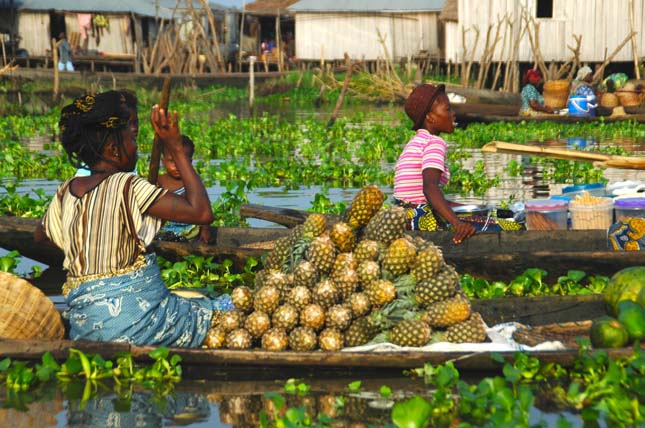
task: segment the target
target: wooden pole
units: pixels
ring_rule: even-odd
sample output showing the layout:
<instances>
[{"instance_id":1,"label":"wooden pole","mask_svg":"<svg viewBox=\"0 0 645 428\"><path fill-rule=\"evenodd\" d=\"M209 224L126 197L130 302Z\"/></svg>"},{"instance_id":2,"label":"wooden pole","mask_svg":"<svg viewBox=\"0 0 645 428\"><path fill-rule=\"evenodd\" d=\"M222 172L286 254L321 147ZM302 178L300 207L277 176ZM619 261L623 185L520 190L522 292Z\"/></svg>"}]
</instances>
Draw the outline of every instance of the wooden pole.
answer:
<instances>
[{"instance_id":1,"label":"wooden pole","mask_svg":"<svg viewBox=\"0 0 645 428\"><path fill-rule=\"evenodd\" d=\"M159 166L161 155L163 141L155 134L153 145L151 153L150 165L148 177L148 181L152 184L156 184L158 178ZM166 115L168 112L169 100L171 85L171 76L166 76L163 84L160 103L159 104L160 108L163 109Z\"/></svg>"},{"instance_id":2,"label":"wooden pole","mask_svg":"<svg viewBox=\"0 0 645 428\"><path fill-rule=\"evenodd\" d=\"M58 48L62 41L57 42L55 38L52 38L51 42L52 50L53 63L54 73L53 96L54 100L58 98L59 90L59 80L58 57Z\"/></svg>"},{"instance_id":3,"label":"wooden pole","mask_svg":"<svg viewBox=\"0 0 645 428\"><path fill-rule=\"evenodd\" d=\"M334 110L327 124L328 129L334 124L337 117L339 111L342 106L343 102L351 77L353 65L350 61L349 56L347 52L345 52L344 55L345 60L348 65L343 85Z\"/></svg>"},{"instance_id":4,"label":"wooden pole","mask_svg":"<svg viewBox=\"0 0 645 428\"><path fill-rule=\"evenodd\" d=\"M613 155L598 153L565 149L510 143L498 141L492 141L481 148L482 152L493 153L508 153L512 154L536 156L565 160L588 162L593 162L595 166L603 168L610 167L641 170L645 169L645 157L636 157Z\"/></svg>"},{"instance_id":5,"label":"wooden pole","mask_svg":"<svg viewBox=\"0 0 645 428\"><path fill-rule=\"evenodd\" d=\"M613 59L620 51L624 46L635 34L632 30L630 33L618 46L605 60L594 74L593 77L592 84L597 83L602 77L605 68Z\"/></svg>"},{"instance_id":6,"label":"wooden pole","mask_svg":"<svg viewBox=\"0 0 645 428\"><path fill-rule=\"evenodd\" d=\"M1 36L0 41L2 48L3 66L5 66L7 65L6 52L5 46L4 37L2 37Z\"/></svg>"},{"instance_id":7,"label":"wooden pole","mask_svg":"<svg viewBox=\"0 0 645 428\"><path fill-rule=\"evenodd\" d=\"M276 47L277 53L278 71L281 72L283 71L283 66L282 43L281 38L280 15L279 10L276 19L275 25L276 39Z\"/></svg>"},{"instance_id":8,"label":"wooden pole","mask_svg":"<svg viewBox=\"0 0 645 428\"><path fill-rule=\"evenodd\" d=\"M638 57L636 41L635 37L636 33L634 30L634 4L633 0L629 0L629 5L628 7L629 11L630 29L632 34L631 39L632 50L634 65L635 76L639 81L641 77L640 73Z\"/></svg>"},{"instance_id":9,"label":"wooden pole","mask_svg":"<svg viewBox=\"0 0 645 428\"><path fill-rule=\"evenodd\" d=\"M199 0L201 4L203 9L205 10L206 14L212 34L213 41L213 45L215 49L216 56L218 65L220 71L225 71L224 63L220 49L215 20L211 9L209 3L205 0ZM213 71L211 69L211 74Z\"/></svg>"},{"instance_id":10,"label":"wooden pole","mask_svg":"<svg viewBox=\"0 0 645 428\"><path fill-rule=\"evenodd\" d=\"M253 109L254 99L254 66L256 58L255 56L250 56L249 59L249 107ZM265 63L266 65L266 60Z\"/></svg>"},{"instance_id":11,"label":"wooden pole","mask_svg":"<svg viewBox=\"0 0 645 428\"><path fill-rule=\"evenodd\" d=\"M241 73L242 67L242 54L243 50L242 47L244 36L245 11L245 3L243 0L242 6L242 10L240 27L239 34L239 44L238 57L237 66L239 72L240 70Z\"/></svg>"}]
</instances>

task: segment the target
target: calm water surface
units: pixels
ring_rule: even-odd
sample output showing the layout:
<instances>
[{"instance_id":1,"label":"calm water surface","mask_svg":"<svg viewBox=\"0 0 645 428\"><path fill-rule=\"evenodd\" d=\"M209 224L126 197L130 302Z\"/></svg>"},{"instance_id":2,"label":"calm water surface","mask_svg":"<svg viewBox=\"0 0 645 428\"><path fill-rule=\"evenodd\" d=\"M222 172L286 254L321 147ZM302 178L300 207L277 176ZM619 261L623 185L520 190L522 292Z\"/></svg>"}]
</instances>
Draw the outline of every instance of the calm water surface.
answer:
<instances>
[{"instance_id":1,"label":"calm water surface","mask_svg":"<svg viewBox=\"0 0 645 428\"><path fill-rule=\"evenodd\" d=\"M26 405L26 411L9 408L0 409L4 427L71 428L93 428L116 427L127 428L146 427L151 428L181 426L192 428L257 428L259 424L261 410L271 414L274 407L265 394L278 393L284 396L289 407L304 407L312 417L322 414L343 421L337 426L381 427L390 421L391 410L394 403L417 394L428 396L433 393L420 382L400 377L388 378L363 379L360 393L348 393L346 386L357 379L304 379L311 388L310 394L303 397L285 394L283 389L284 381L209 381L203 382L183 381L174 392L161 398L155 397L149 392L135 390L130 401L120 399L113 393L105 393L83 403L76 399L66 399L59 390L46 399L38 399ZM558 414L533 407L530 412L530 423L546 427L557 427ZM584 425L574 414L565 412L561 414L576 428ZM390 398L382 398L378 392L384 384L393 390ZM345 401L345 406L342 412L334 406L336 401L342 395ZM10 403L6 398L2 403L5 407Z\"/></svg>"}]
</instances>

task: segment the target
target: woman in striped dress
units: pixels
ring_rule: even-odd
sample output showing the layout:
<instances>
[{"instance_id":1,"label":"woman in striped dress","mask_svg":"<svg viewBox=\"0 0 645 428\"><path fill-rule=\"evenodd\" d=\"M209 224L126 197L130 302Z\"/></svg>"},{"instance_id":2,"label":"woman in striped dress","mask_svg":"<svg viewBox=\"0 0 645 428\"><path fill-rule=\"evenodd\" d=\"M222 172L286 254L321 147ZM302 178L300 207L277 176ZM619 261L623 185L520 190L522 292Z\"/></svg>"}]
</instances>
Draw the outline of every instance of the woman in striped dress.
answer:
<instances>
[{"instance_id":1,"label":"woman in striped dress","mask_svg":"<svg viewBox=\"0 0 645 428\"><path fill-rule=\"evenodd\" d=\"M458 218L451 208L451 203L445 199L442 189L451 176L446 161L446 142L437 135L441 132L450 133L454 131L455 114L451 109L444 85L435 86L424 84L416 87L407 99L405 105L406 114L412 119L416 133L405 146L395 166L394 191L395 203L408 209L411 219L410 228L420 230L436 230L449 223L455 234L453 240L457 245L477 231L473 225Z\"/></svg>"},{"instance_id":2,"label":"woman in striped dress","mask_svg":"<svg viewBox=\"0 0 645 428\"><path fill-rule=\"evenodd\" d=\"M91 172L90 176L69 178L58 189L36 233L36 240L50 241L64 251L67 280L62 289L69 309L66 314L70 323L69 338L76 340L125 342L140 345L197 347L203 344L210 329L214 311L232 309L229 296L216 301L208 299L186 299L170 293L161 278L155 254L146 250L164 219L199 224L209 224L213 219L212 209L204 186L183 151L176 113L169 116L157 106L153 107L151 119L155 131L163 141L166 150L172 153L187 189L184 195L176 195L133 174L137 161L137 146L124 96L115 90L93 96L89 95L79 98L62 110L59 124L62 144L74 166L87 165Z\"/></svg>"}]
</instances>

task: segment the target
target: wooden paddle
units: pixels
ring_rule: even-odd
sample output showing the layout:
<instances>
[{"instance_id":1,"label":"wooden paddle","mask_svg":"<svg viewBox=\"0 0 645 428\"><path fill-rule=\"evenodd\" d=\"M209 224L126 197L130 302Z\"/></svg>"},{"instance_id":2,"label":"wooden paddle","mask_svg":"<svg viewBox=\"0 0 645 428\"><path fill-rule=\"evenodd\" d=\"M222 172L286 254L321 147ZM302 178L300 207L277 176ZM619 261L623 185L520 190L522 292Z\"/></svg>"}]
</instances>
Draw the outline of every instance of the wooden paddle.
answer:
<instances>
[{"instance_id":1,"label":"wooden paddle","mask_svg":"<svg viewBox=\"0 0 645 428\"><path fill-rule=\"evenodd\" d=\"M160 140L159 136L155 133L151 155L149 171L148 177L148 181L153 184L157 183L162 147L163 142ZM169 103L171 76L166 76L163 83L161 97L159 105L161 109L163 109L166 114Z\"/></svg>"},{"instance_id":2,"label":"wooden paddle","mask_svg":"<svg viewBox=\"0 0 645 428\"><path fill-rule=\"evenodd\" d=\"M550 158L576 161L593 162L595 167L605 168L610 167L615 168L645 170L645 157L633 157L613 155L598 153L575 150L526 145L496 141L493 141L483 146L481 151L491 153L505 153L534 156L550 157Z\"/></svg>"},{"instance_id":3,"label":"wooden paddle","mask_svg":"<svg viewBox=\"0 0 645 428\"><path fill-rule=\"evenodd\" d=\"M255 204L243 204L240 208L239 213L241 218L253 218L273 222L288 228L292 228L300 224L304 223L307 217L313 213L310 212L287 208L274 207ZM339 216L330 214L325 215L329 224L339 222Z\"/></svg>"}]
</instances>

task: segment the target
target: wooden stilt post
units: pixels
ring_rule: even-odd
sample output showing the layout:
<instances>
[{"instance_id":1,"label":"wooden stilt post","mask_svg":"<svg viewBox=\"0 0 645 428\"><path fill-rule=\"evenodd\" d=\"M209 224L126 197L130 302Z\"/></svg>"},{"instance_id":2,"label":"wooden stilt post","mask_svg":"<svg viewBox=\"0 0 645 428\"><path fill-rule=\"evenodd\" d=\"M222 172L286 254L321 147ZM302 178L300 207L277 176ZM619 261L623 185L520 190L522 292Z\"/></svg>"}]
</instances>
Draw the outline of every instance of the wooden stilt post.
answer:
<instances>
[{"instance_id":1,"label":"wooden stilt post","mask_svg":"<svg viewBox=\"0 0 645 428\"><path fill-rule=\"evenodd\" d=\"M629 0L629 6L628 4L630 25L630 30L632 34L631 39L631 43L633 56L635 76L639 81L641 77L640 74L638 55L636 41L636 33L634 30L634 4L633 0Z\"/></svg>"},{"instance_id":2,"label":"wooden stilt post","mask_svg":"<svg viewBox=\"0 0 645 428\"><path fill-rule=\"evenodd\" d=\"M249 107L253 109L254 99L254 66L256 58L255 56L250 56L249 59Z\"/></svg>"}]
</instances>

